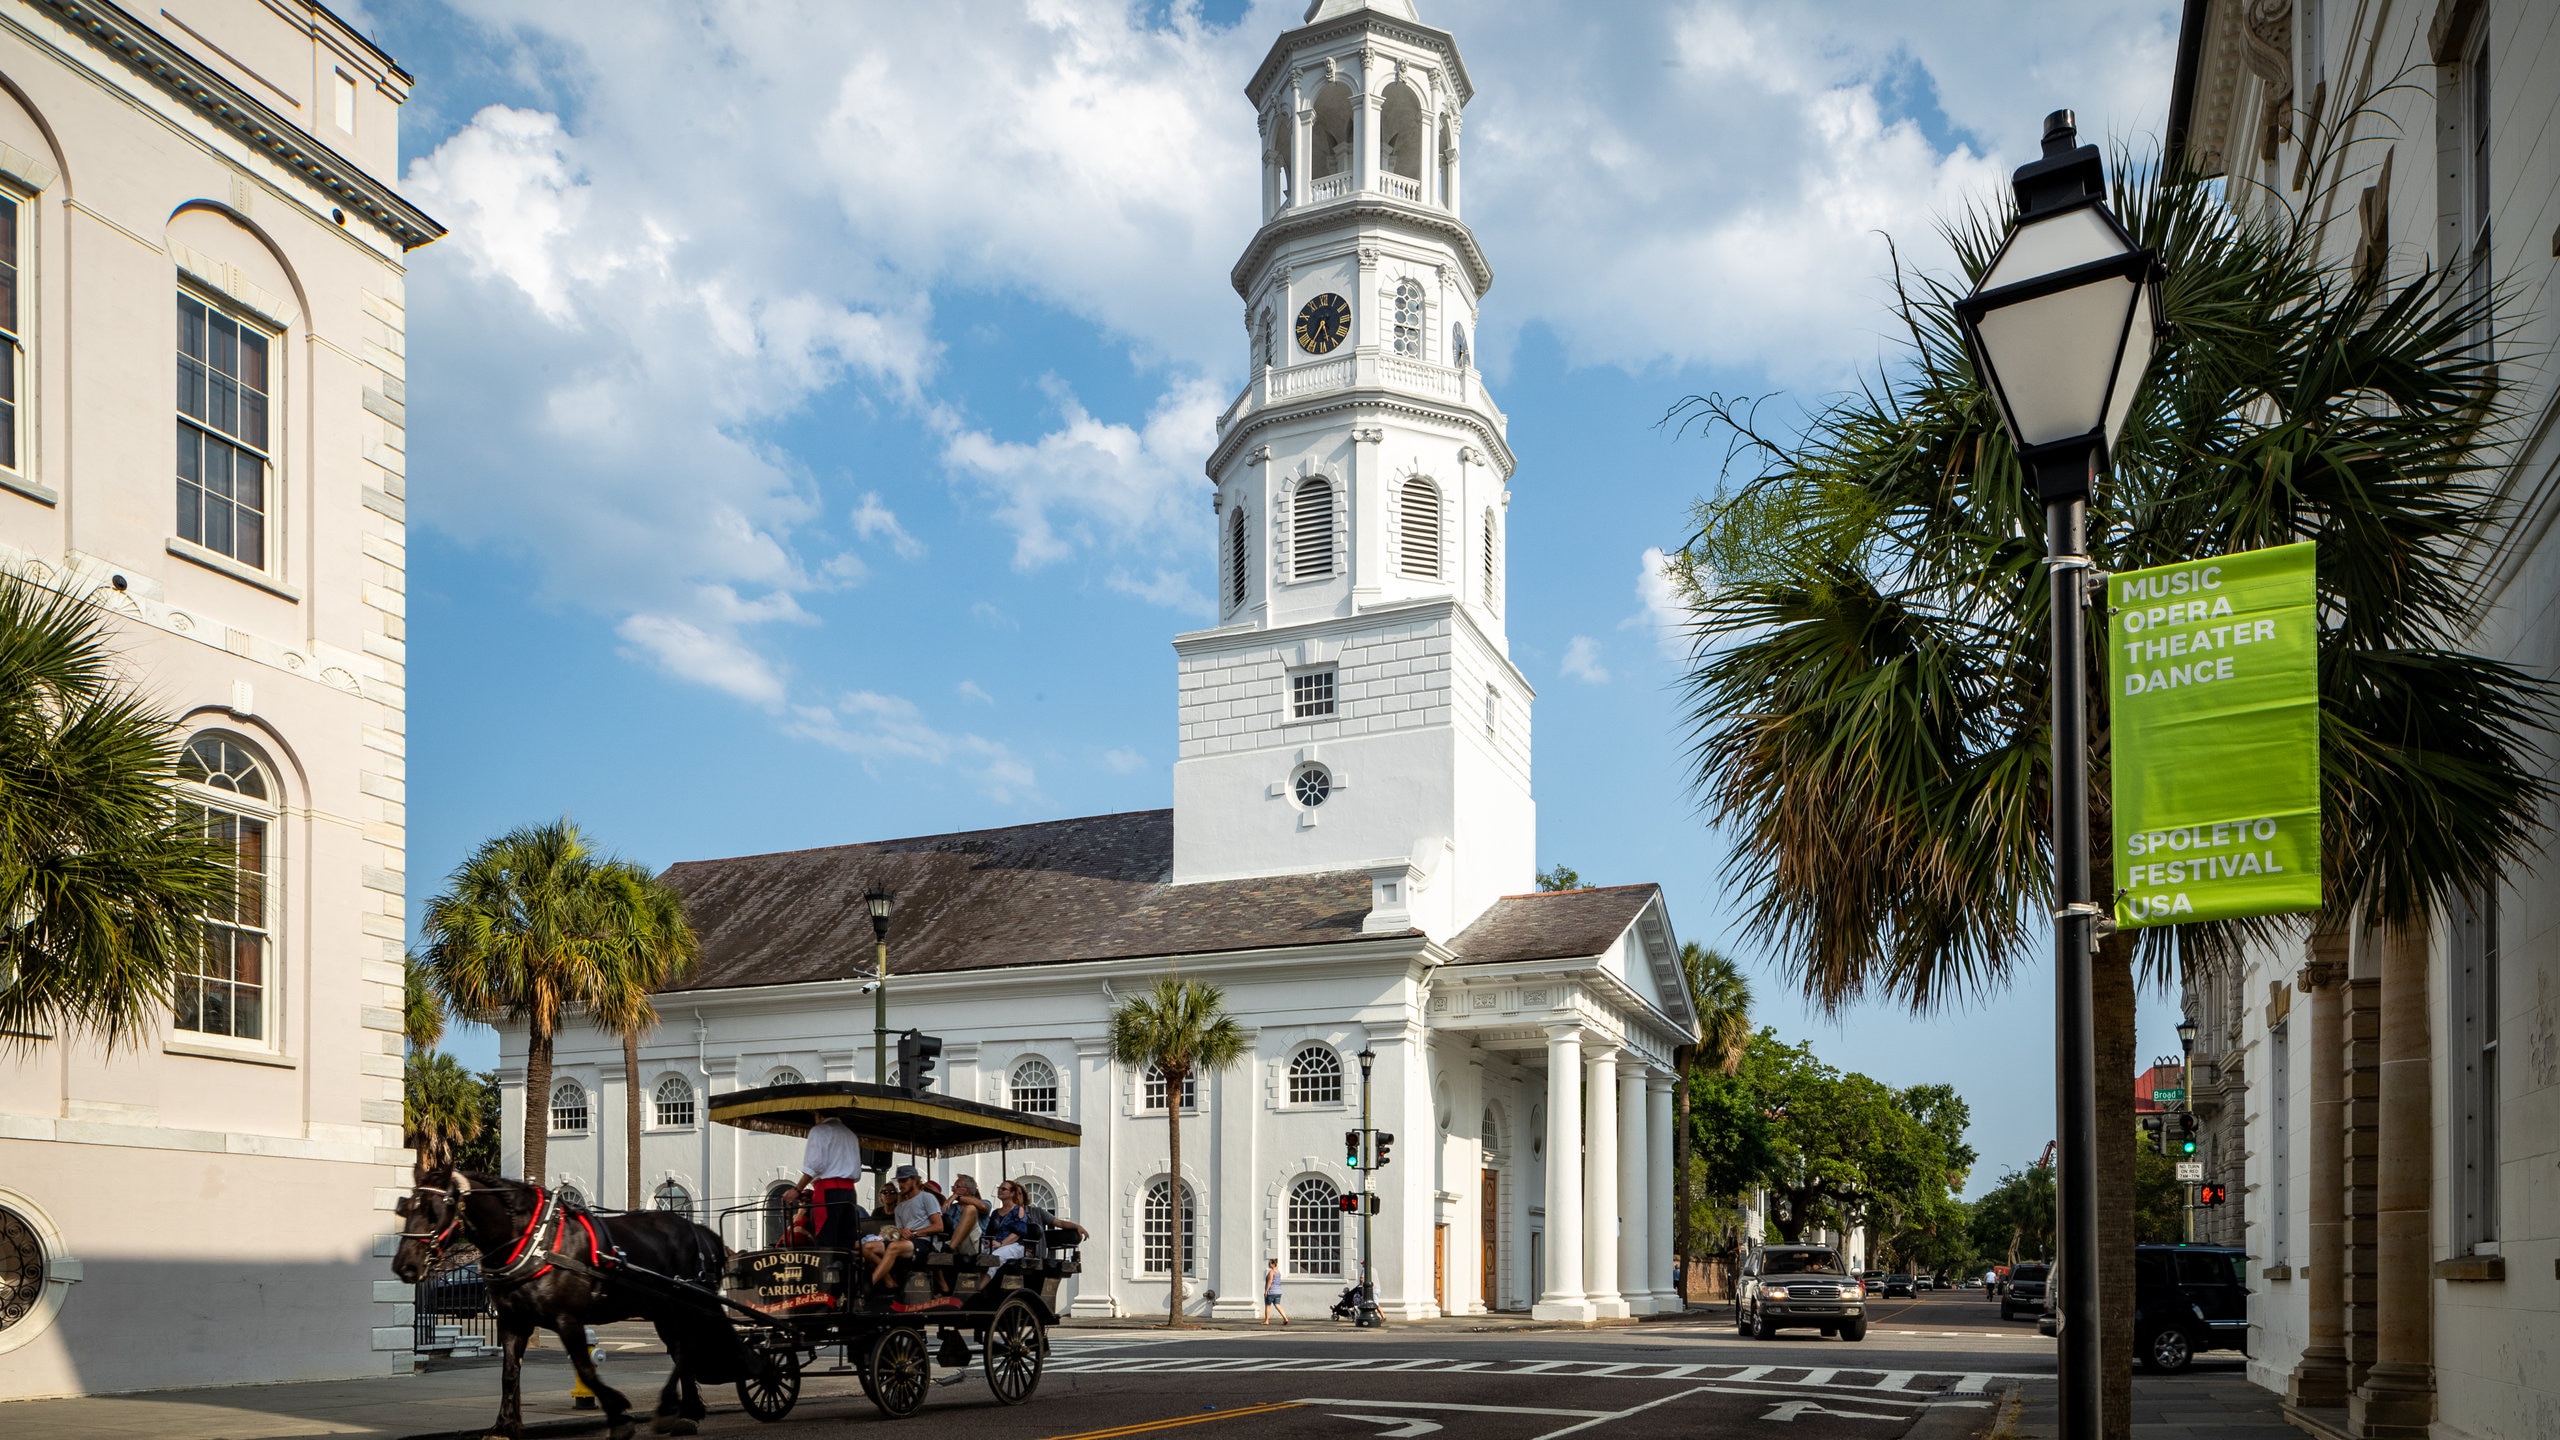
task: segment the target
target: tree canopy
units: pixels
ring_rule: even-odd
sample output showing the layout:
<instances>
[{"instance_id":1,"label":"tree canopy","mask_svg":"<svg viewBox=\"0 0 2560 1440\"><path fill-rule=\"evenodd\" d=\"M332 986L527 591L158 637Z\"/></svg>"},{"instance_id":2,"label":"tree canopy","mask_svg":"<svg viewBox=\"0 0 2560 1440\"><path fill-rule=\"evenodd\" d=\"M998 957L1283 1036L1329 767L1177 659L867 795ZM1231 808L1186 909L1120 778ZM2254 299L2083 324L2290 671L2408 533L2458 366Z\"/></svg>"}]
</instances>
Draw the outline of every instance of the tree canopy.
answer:
<instances>
[{"instance_id":1,"label":"tree canopy","mask_svg":"<svg viewBox=\"0 0 2560 1440\"><path fill-rule=\"evenodd\" d=\"M1899 1090L1859 1073L1841 1071L1820 1060L1807 1045L1787 1045L1765 1027L1746 1047L1733 1073L1693 1072L1693 1141L1710 1194L1731 1194L1765 1186L1770 1202L1769 1222L1791 1243L1815 1226L1870 1225L1878 1234L1890 1234L1910 1223L1938 1224L1976 1156L1963 1139L1970 1110L1950 1086L1924 1085Z\"/></svg>"}]
</instances>

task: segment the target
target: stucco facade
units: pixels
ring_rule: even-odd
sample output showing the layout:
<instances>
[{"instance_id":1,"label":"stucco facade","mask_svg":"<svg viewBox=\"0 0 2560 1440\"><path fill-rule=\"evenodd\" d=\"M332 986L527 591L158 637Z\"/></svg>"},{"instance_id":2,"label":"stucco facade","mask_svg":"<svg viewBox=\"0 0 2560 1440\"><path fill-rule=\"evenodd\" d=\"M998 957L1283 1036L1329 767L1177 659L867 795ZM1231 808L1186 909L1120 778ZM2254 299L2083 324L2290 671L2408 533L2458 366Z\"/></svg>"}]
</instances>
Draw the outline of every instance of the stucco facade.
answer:
<instances>
[{"instance_id":1,"label":"stucco facade","mask_svg":"<svg viewBox=\"0 0 2560 1440\"><path fill-rule=\"evenodd\" d=\"M442 232L393 192L405 72L325 9L306 0L200 0L141 15L81 0L5 0L0 28L0 220L14 214L15 289L11 463L0 465L0 567L112 614L124 664L144 694L180 716L199 761L184 795L233 841L253 903L218 928L227 950L181 986L185 1012L116 1055L71 1037L18 1037L0 1056L0 1212L42 1243L41 1300L0 1334L0 1398L384 1373L410 1367L408 1305L381 1260L409 1155L401 1146L399 999L404 857L404 251Z\"/></svg>"},{"instance_id":2,"label":"stucco facade","mask_svg":"<svg viewBox=\"0 0 2560 1440\"><path fill-rule=\"evenodd\" d=\"M2490 889L2397 934L2349 920L2338 931L2256 951L2189 984L2189 1005L2207 1024L2198 1052L2200 1102L2217 1104L2206 1173L2245 1200L2214 1220L2251 1252L2252 1379L2287 1394L2296 1420L2316 1433L2490 1437L2560 1434L2560 1319L2549 1290L2560 1255L2560 1208L2549 1178L2560 1151L2560 814L2545 807L2529 858ZM2465 646L2551 681L2560 674L2560 393L2549 364L2560 335L2560 155L2550 144L2553 96L2560 96L2560 5L2551 0L2439 0L2417 5L2352 6L2333 0L2189 0L2171 135L2243 207L2307 207L2332 257L2382 263L2395 281L2449 270L2504 295L2506 319L2482 338L2515 407L2489 475L2501 512L2470 546L2477 600ZM2306 137L2345 140L2344 177L2326 190L2303 177ZM2541 775L2560 779L2554 736L2537 734Z\"/></svg>"}]
</instances>

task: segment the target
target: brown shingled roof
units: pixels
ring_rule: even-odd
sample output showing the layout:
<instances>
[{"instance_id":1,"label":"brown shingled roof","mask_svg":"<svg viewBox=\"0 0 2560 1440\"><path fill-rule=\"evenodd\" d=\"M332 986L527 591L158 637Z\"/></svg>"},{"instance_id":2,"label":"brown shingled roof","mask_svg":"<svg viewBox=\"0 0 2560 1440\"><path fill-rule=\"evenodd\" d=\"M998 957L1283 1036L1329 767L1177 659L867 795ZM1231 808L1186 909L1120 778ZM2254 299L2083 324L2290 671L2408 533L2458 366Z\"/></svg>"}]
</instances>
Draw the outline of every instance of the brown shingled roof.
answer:
<instances>
[{"instance_id":1,"label":"brown shingled roof","mask_svg":"<svg viewBox=\"0 0 2560 1440\"><path fill-rule=\"evenodd\" d=\"M1449 942L1458 965L1556 959L1596 955L1606 950L1638 917L1659 891L1659 885L1642 884L1505 896Z\"/></svg>"},{"instance_id":2,"label":"brown shingled roof","mask_svg":"<svg viewBox=\"0 0 2560 1440\"><path fill-rule=\"evenodd\" d=\"M1371 898L1369 875L1357 870L1172 886L1172 811L1157 810L673 865L664 876L682 895L701 942L701 960L682 988L709 989L854 978L870 972L872 933L861 895L882 884L898 895L889 944L894 974L948 972L1026 964L1335 943L1359 939Z\"/></svg>"}]
</instances>

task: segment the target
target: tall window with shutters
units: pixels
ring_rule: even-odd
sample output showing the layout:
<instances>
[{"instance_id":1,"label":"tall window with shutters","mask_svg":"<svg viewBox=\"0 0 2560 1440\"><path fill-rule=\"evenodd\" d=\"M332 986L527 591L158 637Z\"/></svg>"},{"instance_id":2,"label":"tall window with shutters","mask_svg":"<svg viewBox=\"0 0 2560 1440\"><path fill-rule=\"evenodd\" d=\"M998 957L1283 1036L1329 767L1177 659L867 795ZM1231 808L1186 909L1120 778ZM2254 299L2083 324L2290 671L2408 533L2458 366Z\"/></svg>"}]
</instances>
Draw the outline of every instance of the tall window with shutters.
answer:
<instances>
[{"instance_id":1,"label":"tall window with shutters","mask_svg":"<svg viewBox=\"0 0 2560 1440\"><path fill-rule=\"evenodd\" d=\"M241 743L220 734L203 734L191 741L180 757L178 772L181 813L189 829L200 832L221 856L227 873L225 891L202 912L198 949L182 966L175 985L175 1026L180 1030L238 1040L265 1041L272 993L273 917L282 911L276 891L271 835L279 795L264 767Z\"/></svg>"},{"instance_id":2,"label":"tall window with shutters","mask_svg":"<svg viewBox=\"0 0 2560 1440\"><path fill-rule=\"evenodd\" d=\"M2501 942L2496 892L2466 894L2456 903L2447 966L2451 1051L2449 1061L2453 1216L2450 1225L2455 1254L2476 1253L2483 1243L2494 1245L2500 1238L2499 1049L2499 981Z\"/></svg>"},{"instance_id":3,"label":"tall window with shutters","mask_svg":"<svg viewBox=\"0 0 2560 1440\"><path fill-rule=\"evenodd\" d=\"M182 290L177 297L177 529L179 538L254 568L267 569L271 498L269 480L269 337L255 326L240 321Z\"/></svg>"},{"instance_id":4,"label":"tall window with shutters","mask_svg":"<svg viewBox=\"0 0 2560 1440\"><path fill-rule=\"evenodd\" d=\"M1433 580L1441 578L1441 497L1434 483L1420 477L1407 480L1400 490L1398 508L1400 571L1407 578Z\"/></svg>"},{"instance_id":5,"label":"tall window with shutters","mask_svg":"<svg viewBox=\"0 0 2560 1440\"><path fill-rule=\"evenodd\" d=\"M1501 609L1499 532L1496 512L1491 506L1483 511L1481 546L1481 578L1483 602L1488 609L1498 613Z\"/></svg>"},{"instance_id":6,"label":"tall window with shutters","mask_svg":"<svg viewBox=\"0 0 2560 1440\"><path fill-rule=\"evenodd\" d=\"M17 195L0 190L0 468L20 470L20 411L24 385L25 365L19 290L22 207Z\"/></svg>"},{"instance_id":7,"label":"tall window with shutters","mask_svg":"<svg viewBox=\"0 0 2560 1440\"><path fill-rule=\"evenodd\" d=\"M1292 492L1289 533L1291 578L1300 582L1330 577L1334 573L1336 516L1335 496L1331 482L1320 477L1302 481Z\"/></svg>"},{"instance_id":8,"label":"tall window with shutters","mask_svg":"<svg viewBox=\"0 0 2560 1440\"><path fill-rule=\"evenodd\" d=\"M1241 607L1245 603L1248 583L1249 533L1245 509L1240 505L1232 511L1228 527L1227 562L1227 586L1228 602L1231 608Z\"/></svg>"}]
</instances>

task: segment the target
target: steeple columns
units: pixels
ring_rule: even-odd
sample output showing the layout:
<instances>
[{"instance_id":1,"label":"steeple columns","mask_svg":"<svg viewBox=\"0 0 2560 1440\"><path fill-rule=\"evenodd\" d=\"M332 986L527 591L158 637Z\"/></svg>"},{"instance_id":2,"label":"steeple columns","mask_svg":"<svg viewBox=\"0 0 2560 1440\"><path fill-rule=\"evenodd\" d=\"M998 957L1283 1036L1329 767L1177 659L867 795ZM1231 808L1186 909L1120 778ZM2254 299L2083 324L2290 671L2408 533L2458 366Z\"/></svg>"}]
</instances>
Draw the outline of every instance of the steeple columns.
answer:
<instances>
[{"instance_id":1,"label":"steeple columns","mask_svg":"<svg viewBox=\"0 0 2560 1440\"><path fill-rule=\"evenodd\" d=\"M1357 168L1355 186L1364 192L1380 190L1380 147L1381 117L1384 95L1377 79L1381 67L1374 57L1364 56L1362 67L1362 89L1354 98L1354 150Z\"/></svg>"}]
</instances>

